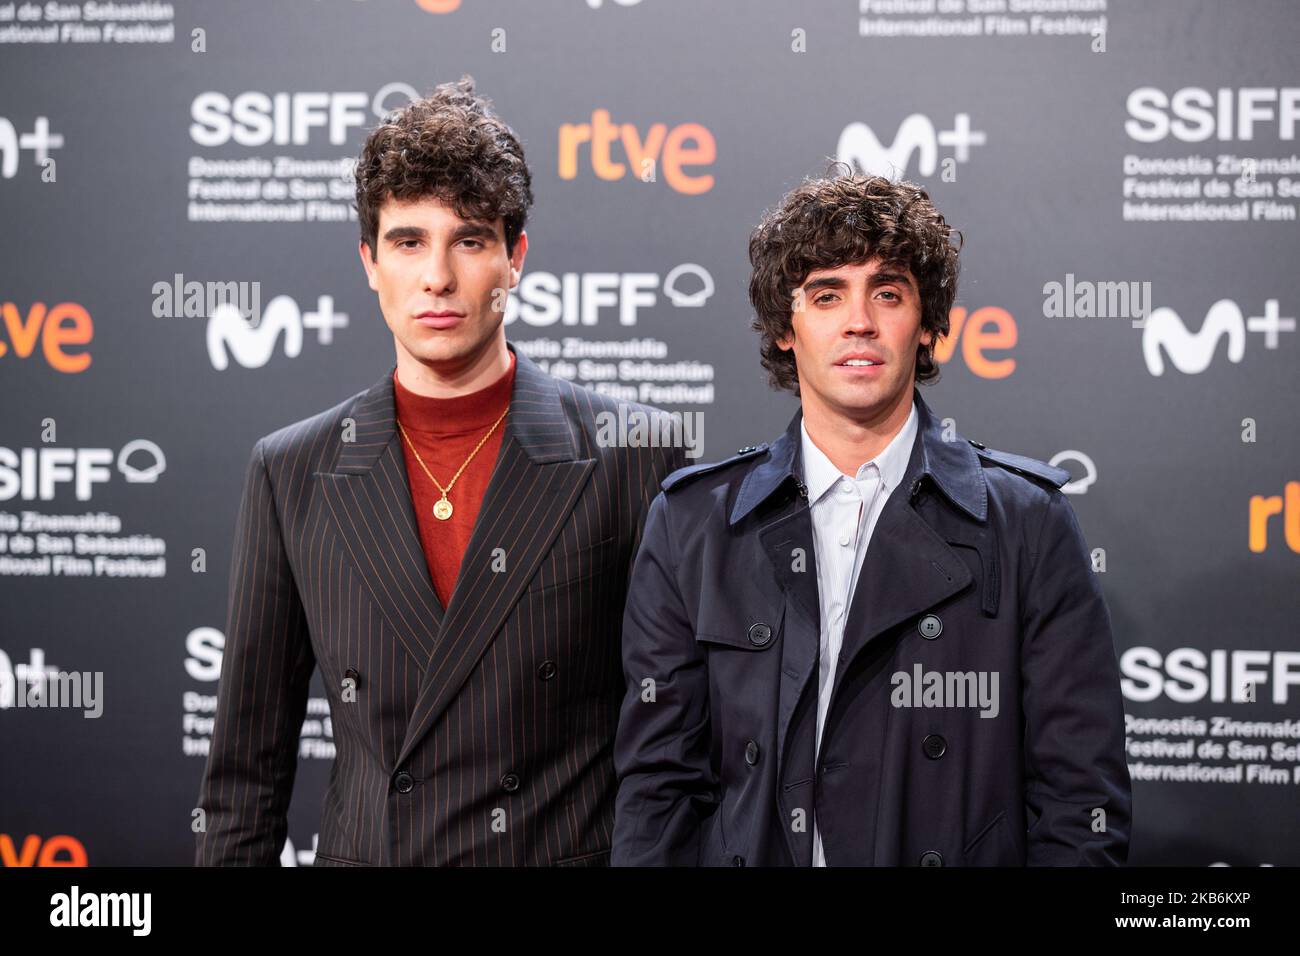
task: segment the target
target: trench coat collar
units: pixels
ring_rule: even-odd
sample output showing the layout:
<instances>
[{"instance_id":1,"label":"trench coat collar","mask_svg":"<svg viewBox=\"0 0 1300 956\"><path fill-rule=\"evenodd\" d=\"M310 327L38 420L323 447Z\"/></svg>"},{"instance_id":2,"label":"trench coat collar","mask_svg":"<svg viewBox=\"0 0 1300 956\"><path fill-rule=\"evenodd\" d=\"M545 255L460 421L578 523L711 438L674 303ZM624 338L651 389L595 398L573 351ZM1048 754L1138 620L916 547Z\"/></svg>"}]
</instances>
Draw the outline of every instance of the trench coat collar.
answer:
<instances>
[{"instance_id":1,"label":"trench coat collar","mask_svg":"<svg viewBox=\"0 0 1300 956\"><path fill-rule=\"evenodd\" d=\"M913 496L927 474L950 501L977 521L984 522L987 516L987 491L981 462L975 450L968 441L959 437L945 440L942 422L934 415L914 385L913 396L918 415L918 430L902 485ZM768 449L766 458L750 471L741 485L730 516L730 525L736 525L789 480L800 486L801 430L802 408L792 418L785 432Z\"/></svg>"}]
</instances>

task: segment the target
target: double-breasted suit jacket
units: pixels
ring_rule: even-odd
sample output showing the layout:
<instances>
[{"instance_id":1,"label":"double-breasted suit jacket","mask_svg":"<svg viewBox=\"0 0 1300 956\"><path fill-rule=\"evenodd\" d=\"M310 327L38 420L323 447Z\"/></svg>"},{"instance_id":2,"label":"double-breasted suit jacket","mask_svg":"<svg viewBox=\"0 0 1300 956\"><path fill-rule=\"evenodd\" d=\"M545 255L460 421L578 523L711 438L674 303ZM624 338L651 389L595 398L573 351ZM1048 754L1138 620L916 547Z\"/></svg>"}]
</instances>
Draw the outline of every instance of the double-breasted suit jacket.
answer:
<instances>
[{"instance_id":1,"label":"double-breasted suit jacket","mask_svg":"<svg viewBox=\"0 0 1300 956\"><path fill-rule=\"evenodd\" d=\"M395 418L391 368L375 385L329 410L260 439L251 457L236 530L227 629L215 724L199 801L208 823L196 842L199 864L274 864L282 847L310 676L318 668L328 697L336 755L324 800L316 859L318 865L602 864L608 862L615 792L612 747L622 689L618 641L627 578L650 501L663 478L685 461L683 447L615 445L599 440L602 415L618 414L618 402L551 377L516 350L516 375L499 455L448 607L440 606L420 543Z\"/></svg>"}]
</instances>

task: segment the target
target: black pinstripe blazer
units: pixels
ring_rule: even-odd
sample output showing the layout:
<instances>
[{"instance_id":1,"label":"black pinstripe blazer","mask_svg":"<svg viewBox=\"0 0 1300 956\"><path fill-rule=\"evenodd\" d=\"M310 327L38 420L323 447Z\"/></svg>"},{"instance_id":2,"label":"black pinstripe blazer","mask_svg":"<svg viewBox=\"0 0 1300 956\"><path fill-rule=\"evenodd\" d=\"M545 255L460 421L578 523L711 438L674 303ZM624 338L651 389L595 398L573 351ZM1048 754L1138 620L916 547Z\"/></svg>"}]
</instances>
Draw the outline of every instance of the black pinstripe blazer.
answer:
<instances>
[{"instance_id":1,"label":"black pinstripe blazer","mask_svg":"<svg viewBox=\"0 0 1300 956\"><path fill-rule=\"evenodd\" d=\"M619 639L628 574L647 511L663 477L685 462L683 447L600 447L598 413L618 414L619 402L549 376L520 353L501 448L448 608L440 606L420 543L395 417L391 368L375 385L338 406L260 439L252 454L235 535L227 630L214 731L200 795L207 830L197 835L198 864L275 864L282 849L311 672L319 667L328 696L336 754L323 806L316 865L493 865L606 864L610 848L616 787L611 750L623 691Z\"/></svg>"}]
</instances>

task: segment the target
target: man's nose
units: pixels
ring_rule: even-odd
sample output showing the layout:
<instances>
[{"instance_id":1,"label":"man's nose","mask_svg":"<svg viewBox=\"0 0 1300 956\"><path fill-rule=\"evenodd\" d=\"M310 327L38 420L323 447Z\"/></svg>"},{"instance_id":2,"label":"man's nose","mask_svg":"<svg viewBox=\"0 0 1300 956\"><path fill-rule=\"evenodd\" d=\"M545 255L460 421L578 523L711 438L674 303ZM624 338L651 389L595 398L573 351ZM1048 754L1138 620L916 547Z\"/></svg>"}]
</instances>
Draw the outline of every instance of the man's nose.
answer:
<instances>
[{"instance_id":1,"label":"man's nose","mask_svg":"<svg viewBox=\"0 0 1300 956\"><path fill-rule=\"evenodd\" d=\"M851 302L844 330L846 334L867 335L875 336L878 332L878 327L871 303L869 298L866 302Z\"/></svg>"},{"instance_id":2,"label":"man's nose","mask_svg":"<svg viewBox=\"0 0 1300 956\"><path fill-rule=\"evenodd\" d=\"M433 295L438 296L454 291L456 283L455 274L447 257L439 254L430 254L425 261L421 276L421 282L423 290Z\"/></svg>"}]
</instances>

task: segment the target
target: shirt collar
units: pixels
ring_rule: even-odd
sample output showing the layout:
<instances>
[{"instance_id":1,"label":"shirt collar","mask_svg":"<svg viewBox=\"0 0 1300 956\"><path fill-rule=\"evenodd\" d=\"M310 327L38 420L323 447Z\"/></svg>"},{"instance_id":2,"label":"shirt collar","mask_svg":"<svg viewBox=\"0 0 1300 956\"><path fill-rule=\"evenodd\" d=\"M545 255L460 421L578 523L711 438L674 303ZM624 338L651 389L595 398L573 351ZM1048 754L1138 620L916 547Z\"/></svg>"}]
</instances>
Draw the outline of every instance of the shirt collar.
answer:
<instances>
[{"instance_id":1,"label":"shirt collar","mask_svg":"<svg viewBox=\"0 0 1300 956\"><path fill-rule=\"evenodd\" d=\"M913 447L900 485L909 485L914 495L923 476L929 475L947 498L977 521L984 522L987 516L987 495L982 465L974 449L966 440L945 434L943 423L931 411L918 389L913 388L914 406L918 414L918 438ZM798 460L802 455L800 428L802 414L800 409L791 419L786 431L773 443L763 449L765 453L748 471L737 493L730 515L730 524L734 526L786 484L795 484L801 471Z\"/></svg>"},{"instance_id":2,"label":"shirt collar","mask_svg":"<svg viewBox=\"0 0 1300 956\"><path fill-rule=\"evenodd\" d=\"M396 368L393 373L395 417L406 429L444 436L463 435L487 429L497 421L510 403L516 372L516 357L514 351L509 351L508 369L496 381L471 393L445 398L430 397L413 392L401 382Z\"/></svg>"},{"instance_id":3,"label":"shirt collar","mask_svg":"<svg viewBox=\"0 0 1300 956\"><path fill-rule=\"evenodd\" d=\"M877 456L862 465L851 479L861 479L868 465L875 464L886 492L898 486L902 481L918 430L918 413L915 401L910 404L908 417L900 430ZM801 415L800 422L803 479L805 483L810 504L815 503L844 475L839 469L813 441L807 432L806 424Z\"/></svg>"}]
</instances>

